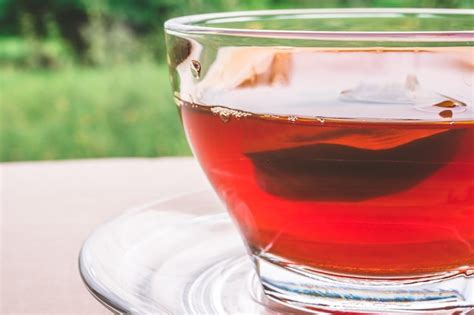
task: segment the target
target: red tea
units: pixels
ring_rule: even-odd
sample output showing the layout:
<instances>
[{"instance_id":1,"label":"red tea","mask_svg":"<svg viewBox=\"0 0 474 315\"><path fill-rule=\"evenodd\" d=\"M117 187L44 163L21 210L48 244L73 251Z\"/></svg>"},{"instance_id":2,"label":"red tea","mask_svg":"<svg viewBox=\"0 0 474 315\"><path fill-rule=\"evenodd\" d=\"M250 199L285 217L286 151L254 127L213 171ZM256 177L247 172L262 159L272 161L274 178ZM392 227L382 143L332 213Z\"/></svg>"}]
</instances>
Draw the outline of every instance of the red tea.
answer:
<instances>
[{"instance_id":1,"label":"red tea","mask_svg":"<svg viewBox=\"0 0 474 315\"><path fill-rule=\"evenodd\" d=\"M224 47L220 49L210 67L193 60L201 72L191 81L189 68L177 66L181 77L179 99L182 121L195 154L215 189L227 206L254 255L330 273L380 277L417 276L452 270L472 272L474 268L474 124L472 109L472 91L474 62L471 48L389 49L330 50L307 48Z\"/></svg>"},{"instance_id":2,"label":"red tea","mask_svg":"<svg viewBox=\"0 0 474 315\"><path fill-rule=\"evenodd\" d=\"M474 268L474 124L470 122L451 124L444 122L373 122L350 120L315 119L254 114L221 107L208 107L183 102L180 107L182 120L193 150L211 182L238 224L252 252L257 255L276 256L288 262L327 272L368 276L413 276L469 267Z\"/></svg>"}]
</instances>

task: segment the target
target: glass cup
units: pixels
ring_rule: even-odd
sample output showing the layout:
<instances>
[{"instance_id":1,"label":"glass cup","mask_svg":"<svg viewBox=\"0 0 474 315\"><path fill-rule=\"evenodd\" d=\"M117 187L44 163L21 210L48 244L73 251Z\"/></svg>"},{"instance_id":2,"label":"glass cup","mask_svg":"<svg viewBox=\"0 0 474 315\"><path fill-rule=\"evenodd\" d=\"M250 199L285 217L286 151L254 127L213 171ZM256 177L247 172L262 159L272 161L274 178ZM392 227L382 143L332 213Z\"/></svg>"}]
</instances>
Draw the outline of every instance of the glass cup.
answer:
<instances>
[{"instance_id":1,"label":"glass cup","mask_svg":"<svg viewBox=\"0 0 474 315\"><path fill-rule=\"evenodd\" d=\"M467 313L474 305L474 122L473 116L474 40L473 10L387 9L310 10L261 11L208 14L175 18L166 22L166 39L172 86L186 134L195 156L241 232L266 295L270 298L295 308L311 311L398 312L449 310Z\"/></svg>"}]
</instances>

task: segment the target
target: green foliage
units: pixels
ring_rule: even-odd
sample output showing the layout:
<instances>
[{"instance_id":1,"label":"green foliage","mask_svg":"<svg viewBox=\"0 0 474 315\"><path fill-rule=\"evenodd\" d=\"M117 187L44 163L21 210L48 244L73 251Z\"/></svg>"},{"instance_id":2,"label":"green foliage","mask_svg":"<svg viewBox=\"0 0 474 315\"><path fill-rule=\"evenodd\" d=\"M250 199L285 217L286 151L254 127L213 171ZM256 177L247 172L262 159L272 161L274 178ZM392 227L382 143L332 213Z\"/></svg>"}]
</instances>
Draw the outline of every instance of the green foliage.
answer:
<instances>
[{"instance_id":1,"label":"green foliage","mask_svg":"<svg viewBox=\"0 0 474 315\"><path fill-rule=\"evenodd\" d=\"M14 37L0 38L0 67L4 67L9 68L14 67L19 69L32 68L47 68L54 69L69 66L73 63L73 58L68 47L64 45L61 41L46 40L40 41L30 41L23 38Z\"/></svg>"},{"instance_id":2,"label":"green foliage","mask_svg":"<svg viewBox=\"0 0 474 315\"><path fill-rule=\"evenodd\" d=\"M13 69L0 71L1 100L0 113L0 160L5 161L100 157L181 155L190 154L179 121L179 116L172 100L166 67L148 63L142 63L99 69L76 67L55 71L20 71Z\"/></svg>"},{"instance_id":3,"label":"green foliage","mask_svg":"<svg viewBox=\"0 0 474 315\"><path fill-rule=\"evenodd\" d=\"M149 56L149 51L143 47L143 42L138 39L127 25L121 22L114 21L112 24L108 25L100 12L95 14L91 14L89 22L81 31L82 36L88 44L84 55L84 59L88 64L100 66L108 66L116 64L121 64L129 62L141 61Z\"/></svg>"},{"instance_id":4,"label":"green foliage","mask_svg":"<svg viewBox=\"0 0 474 315\"><path fill-rule=\"evenodd\" d=\"M49 18L46 19L46 37L40 37L34 23L34 17L28 13L23 13L19 16L20 32L20 36L12 36L0 38L0 66L24 68L57 68L72 64L73 59L72 52L61 36L57 25L53 19Z\"/></svg>"},{"instance_id":5,"label":"green foliage","mask_svg":"<svg viewBox=\"0 0 474 315\"><path fill-rule=\"evenodd\" d=\"M52 20L58 27L60 36L69 43L76 53L76 57L89 63L103 64L103 60L110 60L106 52L124 41L139 50L138 59L144 54L148 56L163 57L164 52L163 41L163 24L165 20L174 16L207 12L276 8L331 7L417 7L474 8L474 1L470 0L258 0L141 0L6 0L0 0L0 32L9 35L21 35L24 28L23 18L25 14L30 16L30 26L34 27L36 35L45 38L49 38L48 26ZM131 55L137 55L135 51L119 58L129 60ZM119 33L123 33L126 38L117 38ZM98 39L101 35L104 39L101 44Z\"/></svg>"},{"instance_id":6,"label":"green foliage","mask_svg":"<svg viewBox=\"0 0 474 315\"><path fill-rule=\"evenodd\" d=\"M474 8L474 0L119 0L0 0L0 161L9 161L121 156L156 156L189 154L176 109L172 101L164 58L163 24L166 19L175 16L208 12L274 8L333 7L419 7Z\"/></svg>"}]
</instances>

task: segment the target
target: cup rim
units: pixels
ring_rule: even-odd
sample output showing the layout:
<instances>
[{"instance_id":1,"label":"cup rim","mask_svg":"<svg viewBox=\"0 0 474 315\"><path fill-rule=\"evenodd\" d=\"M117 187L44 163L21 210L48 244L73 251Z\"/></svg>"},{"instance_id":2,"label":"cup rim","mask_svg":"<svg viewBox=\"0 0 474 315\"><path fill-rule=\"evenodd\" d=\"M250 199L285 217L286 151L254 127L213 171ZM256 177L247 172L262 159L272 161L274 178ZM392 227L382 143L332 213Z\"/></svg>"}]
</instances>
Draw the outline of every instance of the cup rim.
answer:
<instances>
[{"instance_id":1,"label":"cup rim","mask_svg":"<svg viewBox=\"0 0 474 315\"><path fill-rule=\"evenodd\" d=\"M306 30L252 29L217 27L195 24L220 19L240 19L279 15L296 16L340 14L357 16L362 14L377 17L384 16L391 17L395 14L441 15L470 15L474 19L474 9L435 9L413 8L353 8L349 9L296 9L241 11L201 14L184 16L168 19L164 25L166 33L177 34L210 35L218 35L240 37L283 39L324 40L382 41L408 41L425 42L441 41L445 42L474 41L474 27L468 30L430 31L324 31Z\"/></svg>"}]
</instances>

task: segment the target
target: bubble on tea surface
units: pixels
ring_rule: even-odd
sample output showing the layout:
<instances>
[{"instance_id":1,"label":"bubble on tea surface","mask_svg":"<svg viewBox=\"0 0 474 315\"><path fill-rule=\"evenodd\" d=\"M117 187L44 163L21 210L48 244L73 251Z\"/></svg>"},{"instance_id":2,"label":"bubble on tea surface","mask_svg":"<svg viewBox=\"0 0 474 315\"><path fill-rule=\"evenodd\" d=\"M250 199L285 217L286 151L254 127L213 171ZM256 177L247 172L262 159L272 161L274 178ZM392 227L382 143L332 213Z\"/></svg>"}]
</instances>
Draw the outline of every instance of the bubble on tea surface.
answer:
<instances>
[{"instance_id":1,"label":"bubble on tea surface","mask_svg":"<svg viewBox=\"0 0 474 315\"><path fill-rule=\"evenodd\" d=\"M327 120L323 117L316 117L316 119L322 126L325 122Z\"/></svg>"},{"instance_id":2,"label":"bubble on tea surface","mask_svg":"<svg viewBox=\"0 0 474 315\"><path fill-rule=\"evenodd\" d=\"M287 119L289 119L287 120L294 123L295 122L298 120L298 117L293 115L290 116L289 115Z\"/></svg>"},{"instance_id":3,"label":"bubble on tea surface","mask_svg":"<svg viewBox=\"0 0 474 315\"><path fill-rule=\"evenodd\" d=\"M251 113L236 110L224 107L213 107L212 106L211 111L214 115L218 115L223 122L225 123L229 122L232 117L236 118L237 119L244 118L252 115L251 114Z\"/></svg>"}]
</instances>

